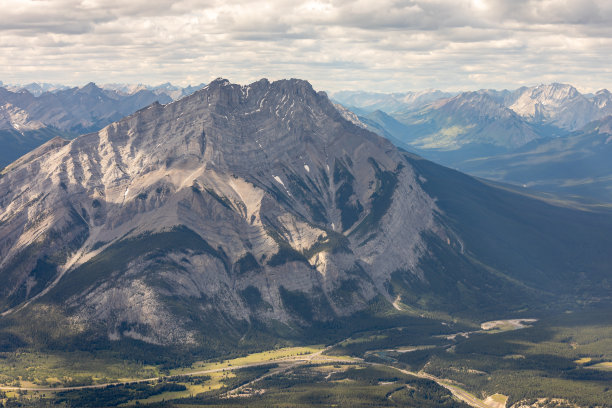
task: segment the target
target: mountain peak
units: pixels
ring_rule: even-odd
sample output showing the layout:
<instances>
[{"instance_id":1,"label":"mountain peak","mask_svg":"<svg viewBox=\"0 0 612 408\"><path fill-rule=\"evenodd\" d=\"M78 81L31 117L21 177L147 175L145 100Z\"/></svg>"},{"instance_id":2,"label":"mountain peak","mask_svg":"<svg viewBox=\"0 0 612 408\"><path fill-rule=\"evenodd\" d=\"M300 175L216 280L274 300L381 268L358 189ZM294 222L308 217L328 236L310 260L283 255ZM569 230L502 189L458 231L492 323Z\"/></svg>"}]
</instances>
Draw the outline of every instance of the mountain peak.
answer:
<instances>
[{"instance_id":1,"label":"mountain peak","mask_svg":"<svg viewBox=\"0 0 612 408\"><path fill-rule=\"evenodd\" d=\"M571 86L573 85L558 83L552 83L547 85L542 84L534 88L532 92L532 97L548 102L553 101L557 101L562 99L571 98L582 96L575 87Z\"/></svg>"},{"instance_id":2,"label":"mountain peak","mask_svg":"<svg viewBox=\"0 0 612 408\"><path fill-rule=\"evenodd\" d=\"M96 95L103 94L103 90L99 87L93 82L89 82L89 83L82 87L77 89L76 92L81 93L83 93L89 95Z\"/></svg>"},{"instance_id":3,"label":"mountain peak","mask_svg":"<svg viewBox=\"0 0 612 408\"><path fill-rule=\"evenodd\" d=\"M86 90L100 89L94 82L90 82L88 83L79 89L83 90L88 91Z\"/></svg>"},{"instance_id":4,"label":"mountain peak","mask_svg":"<svg viewBox=\"0 0 612 408\"><path fill-rule=\"evenodd\" d=\"M39 237L70 229L73 235L61 234L61 243L44 246L46 253L30 250L32 268L39 258L60 251L78 255L60 258L67 282L80 273L80 265L121 240L148 240L147 236L181 234L185 240L200 244L183 257L187 269L172 269L168 286L144 279L147 293L165 295L164 290L218 310L238 321L254 317L265 320L299 321L285 305L284 293L300 291L323 305L312 313L312 318L322 320L364 309L378 292L388 297L385 284L392 272L407 265L416 265L424 245L424 233L436 227L433 199L425 193L405 157L386 140L345 120L325 95L315 92L309 82L293 79L270 82L265 79L243 86L219 78L192 95L167 105L151 105L95 133L81 135L68 144L58 141L50 150L9 170L0 180L0 218L11 222L0 224L0 234L28 237L0 248L0 259L8 259ZM71 293L79 298L74 314L86 324L97 321L107 324L110 339L125 335L120 322L138 323L148 316L169 316L161 302L152 313L144 309L129 315L121 305L108 303L105 286L96 284ZM141 338L157 344L189 341L189 324L164 317L164 322L143 330ZM332 296L351 275L360 270L371 276L355 287L347 301ZM270 307L252 311L242 298L241 293L252 286ZM30 271L4 270L0 263L0 276L15 274L11 290L27 284ZM149 245L143 245L142 262L133 262L134 273L140 276L148 264ZM16 291L15 304L29 300L50 282L42 282L33 292ZM126 291L121 299L132 299L137 287L119 283ZM106 319L104 309L122 314L115 322ZM34 213L42 214L38 223L30 222ZM131 279L131 272L118 278L123 282ZM57 286L58 297L68 294Z\"/></svg>"},{"instance_id":5,"label":"mountain peak","mask_svg":"<svg viewBox=\"0 0 612 408\"><path fill-rule=\"evenodd\" d=\"M276 101L282 105L275 108L277 114L283 109L288 109L290 104L285 103L290 100L294 102L293 106L300 104L310 103L319 104L316 100L319 95L331 105L325 93L318 95L308 81L296 79L285 79L272 82L264 78L247 85L235 84L224 78L217 78L204 87L193 94L194 98L205 98L209 105L214 105L218 107L237 107L241 105L257 105L252 112L256 113L266 109L270 110ZM282 103L280 99L284 96Z\"/></svg>"},{"instance_id":6,"label":"mountain peak","mask_svg":"<svg viewBox=\"0 0 612 408\"><path fill-rule=\"evenodd\" d=\"M537 86L516 91L514 100L510 103L508 107L522 117L536 123L552 124L562 129L575 130L582 127L587 123L597 118L599 113L597 107L574 87L568 84L553 83L548 85L542 84Z\"/></svg>"},{"instance_id":7,"label":"mountain peak","mask_svg":"<svg viewBox=\"0 0 612 408\"><path fill-rule=\"evenodd\" d=\"M494 119L507 118L512 116L512 112L494 100L488 93L476 91L464 92L452 98L441 100L437 105L449 113L454 113L471 114L480 117Z\"/></svg>"}]
</instances>

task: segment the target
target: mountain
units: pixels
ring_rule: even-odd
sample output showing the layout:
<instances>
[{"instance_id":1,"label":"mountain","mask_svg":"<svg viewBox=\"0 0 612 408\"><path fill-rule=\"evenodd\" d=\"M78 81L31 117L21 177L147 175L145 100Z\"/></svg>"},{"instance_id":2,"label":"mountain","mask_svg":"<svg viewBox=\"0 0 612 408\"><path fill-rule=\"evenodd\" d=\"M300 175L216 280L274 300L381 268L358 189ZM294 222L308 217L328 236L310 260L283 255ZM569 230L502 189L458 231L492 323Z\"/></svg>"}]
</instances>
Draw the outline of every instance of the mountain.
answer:
<instances>
[{"instance_id":1,"label":"mountain","mask_svg":"<svg viewBox=\"0 0 612 408\"><path fill-rule=\"evenodd\" d=\"M608 172L603 155L597 154L584 140L599 121L612 114L612 94L604 89L592 94L583 94L570 85L555 83L530 87L523 87L513 91L484 89L476 92L465 92L451 98L440 99L416 110L385 112L368 110L368 99L346 99L347 103L362 102L361 106L351 108L363 126L389 139L397 146L437 162L480 177L527 186L574 200L610 202ZM541 153L543 149L567 157L584 157L572 166L563 166L557 158ZM391 98L391 94L375 96L380 100ZM589 164L587 157L596 161Z\"/></svg>"},{"instance_id":2,"label":"mountain","mask_svg":"<svg viewBox=\"0 0 612 408\"><path fill-rule=\"evenodd\" d=\"M244 88L218 80L200 92L167 106L154 105L96 133L82 136L70 143L8 167L2 180L3 234L2 272L9 285L4 286L4 310L17 306L51 286L48 297L73 307L70 314L84 324L101 320L108 329L107 336L135 337L154 342L195 342L194 322L174 319L169 306L160 299L173 299L183 307L203 308L213 322L224 316L237 322L254 317L285 322L350 314L366 305L380 290L370 276L391 274L391 268L412 264L421 246L420 230L433 228L432 200L420 193L412 172L401 167L401 155L381 139L344 121L325 95L316 94L308 84L300 81L258 82ZM372 233L367 226L377 226L384 211L395 220L376 240L365 241ZM284 303L299 303L303 297L317 306L313 312L295 317ZM392 207L389 196L395 191L412 198L412 214L405 214L403 203ZM359 249L360 257L367 257L369 265L360 265L345 236L350 232L364 244ZM18 198L17 176L31 173L29 192ZM117 257L129 263L101 269L95 265ZM142 299L135 305L117 303L117 297ZM36 206L39 220L30 219L27 208ZM51 283L66 270L67 275L54 287ZM387 252L396 253L396 260L389 264ZM113 282L122 279L119 293ZM128 268L121 278L113 274ZM157 248L164 241L170 246ZM121 328L126 324L135 332ZM370 278L356 280L362 274Z\"/></svg>"},{"instance_id":3,"label":"mountain","mask_svg":"<svg viewBox=\"0 0 612 408\"><path fill-rule=\"evenodd\" d=\"M507 101L507 107L531 123L549 125L569 131L577 130L583 127L588 123L601 118L612 113L612 105L610 101L610 94L605 89L599 92L596 99L589 99L578 91L572 85L554 83L552 84L520 89L513 94L511 100Z\"/></svg>"},{"instance_id":4,"label":"mountain","mask_svg":"<svg viewBox=\"0 0 612 408\"><path fill-rule=\"evenodd\" d=\"M337 92L332 95L333 100L347 107L356 108L363 110L369 113L378 110L388 113L395 113L412 111L421 108L434 101L452 96L454 94L437 90L426 90L426 91L395 93L390 94L358 91L343 91Z\"/></svg>"},{"instance_id":5,"label":"mountain","mask_svg":"<svg viewBox=\"0 0 612 408\"><path fill-rule=\"evenodd\" d=\"M472 174L490 179L532 188L536 190L587 201L612 202L612 164L610 160L612 153L612 115L591 123L579 131L574 132L567 137L541 141L526 146L522 149L509 154L467 161L462 164L462 168Z\"/></svg>"},{"instance_id":6,"label":"mountain","mask_svg":"<svg viewBox=\"0 0 612 408\"><path fill-rule=\"evenodd\" d=\"M606 115L612 114L612 93L605 89L596 92L590 99L595 106L599 109Z\"/></svg>"},{"instance_id":7,"label":"mountain","mask_svg":"<svg viewBox=\"0 0 612 408\"><path fill-rule=\"evenodd\" d=\"M158 95L167 95L174 100L177 100L189 95L198 90L203 88L205 85L203 82L198 85L192 86L190 85L186 87L182 88L174 85L168 82L154 87L149 87L149 89Z\"/></svg>"},{"instance_id":8,"label":"mountain","mask_svg":"<svg viewBox=\"0 0 612 408\"><path fill-rule=\"evenodd\" d=\"M63 135L63 132L45 126L42 122L32 119L27 112L9 103L6 103L0 106L0 142L2 146L0 153L0 166L3 166L13 161L21 155L32 150L53 138Z\"/></svg>"},{"instance_id":9,"label":"mountain","mask_svg":"<svg viewBox=\"0 0 612 408\"><path fill-rule=\"evenodd\" d=\"M24 85L4 85L0 82L0 86L4 86L8 90L15 92L23 91L24 90L30 93L35 96L39 96L46 92L54 92L60 90L65 90L71 88L65 85L46 83L32 83Z\"/></svg>"},{"instance_id":10,"label":"mountain","mask_svg":"<svg viewBox=\"0 0 612 408\"><path fill-rule=\"evenodd\" d=\"M205 86L204 82L194 86L190 85L186 87L179 87L168 82L157 86L153 86L141 84L125 84L117 83L105 84L101 86L102 89L117 92L124 95L131 95L143 90L150 91L157 95L168 97L172 100L177 100L189 95Z\"/></svg>"},{"instance_id":11,"label":"mountain","mask_svg":"<svg viewBox=\"0 0 612 408\"><path fill-rule=\"evenodd\" d=\"M113 98L115 93L125 96L131 95L143 90L151 91L157 95L169 98L173 101L189 95L197 90L201 89L205 84L183 87L177 86L168 82L157 86L141 84L132 84L114 83L104 84L99 87L105 91L112 91L106 94ZM15 92L26 91L37 97L47 92L54 93L71 89L71 87L62 84L40 83L32 83L24 85L8 84L4 84L0 80L0 86L10 91Z\"/></svg>"},{"instance_id":12,"label":"mountain","mask_svg":"<svg viewBox=\"0 0 612 408\"><path fill-rule=\"evenodd\" d=\"M380 325L398 298L417 313L437 311L455 316L496 316L560 304L609 295L609 267L612 257L611 214L566 209L488 185L397 149L390 142L348 121L326 96L302 80L259 81L244 87L219 79L188 97L163 106L156 103L102 129L69 141L56 138L7 167L0 178L0 308L0 332L20 342L40 347L107 348L137 344L221 352L251 341L259 344L289 337L313 340L345 327L354 331L365 325Z\"/></svg>"},{"instance_id":13,"label":"mountain","mask_svg":"<svg viewBox=\"0 0 612 408\"><path fill-rule=\"evenodd\" d=\"M476 91L475 94L485 94L499 107L508 108L530 125L541 127L556 135L578 130L591 122L612 114L612 94L604 89L592 94L582 94L574 87L567 84L554 83L528 87L522 87L512 91L487 89ZM410 126L420 118L411 114L430 105L430 110L456 96L461 99L467 96L474 97L473 92L467 92L456 94L436 90L430 91L385 94L359 91L344 91L333 94L334 100L362 115L378 110L388 114ZM464 115L470 115L469 111Z\"/></svg>"},{"instance_id":14,"label":"mountain","mask_svg":"<svg viewBox=\"0 0 612 408\"><path fill-rule=\"evenodd\" d=\"M45 123L58 129L78 134L98 129L135 111L154 102L167 103L171 101L168 97L162 98L149 91L143 90L128 96L122 96L116 93L105 91L93 83L89 83L85 86L52 93L46 93L35 99L28 109L32 115Z\"/></svg>"},{"instance_id":15,"label":"mountain","mask_svg":"<svg viewBox=\"0 0 612 408\"><path fill-rule=\"evenodd\" d=\"M397 146L412 150L417 150L413 147L411 147L405 142L406 136L412 132L412 128L400 122L393 117L380 110L377 110L369 113L363 111L358 115L354 114L354 118L353 122L359 126L385 137Z\"/></svg>"},{"instance_id":16,"label":"mountain","mask_svg":"<svg viewBox=\"0 0 612 408\"><path fill-rule=\"evenodd\" d=\"M3 119L0 122L0 143L6 146L0 157L0 167L5 166L27 152L56 136L73 137L79 134L98 130L110 123L119 119L155 102L167 103L172 100L164 94L158 95L148 90L141 90L129 95L123 95L115 91L103 90L92 82L82 87L44 92L38 97L25 90L14 92L0 87L0 114Z\"/></svg>"},{"instance_id":17,"label":"mountain","mask_svg":"<svg viewBox=\"0 0 612 408\"><path fill-rule=\"evenodd\" d=\"M414 110L406 109L389 113L383 109L372 111L368 110L369 105L351 108L365 127L391 140L396 146L412 151L445 165L460 168L465 160L507 153L540 138L550 137L548 130L532 124L504 105L511 97L511 92L485 90L474 92L464 92L452 97L438 99ZM346 106L353 102L349 99Z\"/></svg>"},{"instance_id":18,"label":"mountain","mask_svg":"<svg viewBox=\"0 0 612 408\"><path fill-rule=\"evenodd\" d=\"M377 123L371 130L390 138L398 146L417 153L442 164L459 168L464 161L478 157L485 157L508 152L543 137L537 128L527 123L513 111L501 105L486 92L465 92L453 97L436 101L419 110L390 116L381 113L358 116L365 123Z\"/></svg>"}]
</instances>

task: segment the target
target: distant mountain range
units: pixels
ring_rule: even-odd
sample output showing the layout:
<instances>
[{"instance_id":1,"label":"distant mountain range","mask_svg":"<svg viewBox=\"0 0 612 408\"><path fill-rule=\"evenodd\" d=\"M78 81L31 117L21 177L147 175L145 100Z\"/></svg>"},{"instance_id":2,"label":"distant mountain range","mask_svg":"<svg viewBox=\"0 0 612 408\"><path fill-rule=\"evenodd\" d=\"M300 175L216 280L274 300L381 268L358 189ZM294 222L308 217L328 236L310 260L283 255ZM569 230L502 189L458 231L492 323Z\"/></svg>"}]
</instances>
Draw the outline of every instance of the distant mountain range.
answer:
<instances>
[{"instance_id":1,"label":"distant mountain range","mask_svg":"<svg viewBox=\"0 0 612 408\"><path fill-rule=\"evenodd\" d=\"M115 83L111 84L104 84L100 87L105 90L109 90L118 92L124 95L131 95L142 90L150 91L157 95L165 95L173 100L177 100L189 95L198 90L203 88L206 84L202 83L195 86L179 87L168 82L157 86L153 86L142 84L119 84Z\"/></svg>"},{"instance_id":2,"label":"distant mountain range","mask_svg":"<svg viewBox=\"0 0 612 408\"><path fill-rule=\"evenodd\" d=\"M82 87L69 88L61 85L41 84L30 84L23 87L10 86L0 87L0 143L3 147L0 157L0 167L4 167L24 154L56 136L71 138L83 133L93 132L155 102L165 104L190 94L204 85L182 88L166 83L157 87L118 85L108 85L100 87L92 82Z\"/></svg>"},{"instance_id":3,"label":"distant mountain range","mask_svg":"<svg viewBox=\"0 0 612 408\"><path fill-rule=\"evenodd\" d=\"M415 110L437 100L454 96L456 93L445 92L438 90L426 90L428 91L397 93L390 94L359 91L342 91L332 94L333 99L345 106L362 109L368 112L379 110L389 113L400 113Z\"/></svg>"},{"instance_id":4,"label":"distant mountain range","mask_svg":"<svg viewBox=\"0 0 612 408\"><path fill-rule=\"evenodd\" d=\"M590 151L593 156L602 157L595 150L595 145L589 146L573 140L584 138L584 134L590 134L598 121L612 115L612 94L605 89L592 94L583 94L571 85L555 84L519 88L513 91L482 90L473 92L465 92L452 96L445 96L439 91L426 92L421 104L410 101L404 103L394 94L368 94L360 92L343 92L334 94L335 100L354 112L363 126L388 138L398 146L443 164L487 178L529 186L542 187L547 191L577 196L588 191L589 197L597 200L612 201L612 183L608 185L605 180L612 180L612 161L603 161L597 165L597 174L588 172L589 166L584 166L574 175L572 166L567 166L562 174L536 173L531 160L523 160L518 163L506 159L516 153L529 155L529 151L541 151L543 145L570 148L578 145ZM587 183L606 184L606 188L581 189L579 179ZM541 160L552 160L551 156L539 156ZM513 177L518 171L522 177ZM436 95L442 96L432 101Z\"/></svg>"},{"instance_id":5,"label":"distant mountain range","mask_svg":"<svg viewBox=\"0 0 612 408\"><path fill-rule=\"evenodd\" d=\"M481 90L474 92L450 93L437 90L388 94L344 91L331 94L334 100L346 107L356 109L358 114L367 114L379 110L391 115L408 124L429 120L428 112L435 116L438 109L449 110L448 103L455 107L462 105L469 107L475 102L482 102L482 112L472 111L473 115L495 118L496 114L507 115L503 108L509 109L529 124L540 126L549 126L567 132L577 130L589 123L612 113L612 95L606 88L593 94L583 94L571 85L554 83L547 85L541 85L530 87L523 87L513 91ZM491 98L478 101L477 94L486 95Z\"/></svg>"},{"instance_id":6,"label":"distant mountain range","mask_svg":"<svg viewBox=\"0 0 612 408\"><path fill-rule=\"evenodd\" d=\"M205 86L204 82L194 86L190 85L186 87L181 87L168 82L155 86L144 84L109 83L98 85L102 90L114 91L123 95L131 95L143 90L151 91L158 95L165 94L173 100L177 100L194 92ZM61 84L56 84L40 82L35 82L23 85L15 84L5 84L0 80L0 86L10 91L17 92L25 90L35 96L39 96L47 92L53 93L74 88Z\"/></svg>"}]
</instances>

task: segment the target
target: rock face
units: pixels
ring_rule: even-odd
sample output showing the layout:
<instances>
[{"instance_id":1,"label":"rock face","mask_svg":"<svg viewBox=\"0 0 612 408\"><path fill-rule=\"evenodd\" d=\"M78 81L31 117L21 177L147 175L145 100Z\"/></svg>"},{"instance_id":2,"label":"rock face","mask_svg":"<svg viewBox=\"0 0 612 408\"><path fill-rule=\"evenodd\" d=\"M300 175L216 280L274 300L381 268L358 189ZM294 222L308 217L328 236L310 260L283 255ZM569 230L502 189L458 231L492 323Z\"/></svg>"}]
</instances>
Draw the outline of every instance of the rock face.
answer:
<instances>
[{"instance_id":1,"label":"rock face","mask_svg":"<svg viewBox=\"0 0 612 408\"><path fill-rule=\"evenodd\" d=\"M172 101L167 95L159 96L148 90L141 90L129 95L124 95L112 90L103 90L92 82L84 86L47 92L35 96L26 90L21 90L13 92L0 87L0 103L9 104L25 112L28 116L30 121L43 124L68 133L77 134L88 131L97 130L104 126L156 101L164 103Z\"/></svg>"},{"instance_id":2,"label":"rock face","mask_svg":"<svg viewBox=\"0 0 612 408\"><path fill-rule=\"evenodd\" d=\"M570 132L581 128L590 122L601 118L612 113L610 101L610 93L606 90L600 90L591 100L570 85L554 83L549 85L541 85L529 88L522 88L514 92L507 102L509 108L531 123L552 125Z\"/></svg>"},{"instance_id":3,"label":"rock face","mask_svg":"<svg viewBox=\"0 0 612 408\"><path fill-rule=\"evenodd\" d=\"M377 295L391 298L386 286L397 269L417 271L418 259L427 251L422 234L433 234L447 242L446 231L436 222L434 200L424 192L411 165L389 142L345 120L324 93L316 93L307 82L292 79L270 83L264 79L244 87L219 79L192 95L167 105L154 104L100 130L68 142L57 138L5 169L0 180L0 278L5 284L0 288L1 310L6 314L42 303L59 305L74 331L101 330L111 340L129 337L157 344L196 343L206 322L275 321L292 324L329 320L361 310Z\"/></svg>"},{"instance_id":4,"label":"rock face","mask_svg":"<svg viewBox=\"0 0 612 408\"><path fill-rule=\"evenodd\" d=\"M489 145L509 149L522 146L539 137L536 131L513 111L501 105L485 92L466 92L449 99L444 99L434 102L419 112L412 114L410 121L413 123L415 134L409 144L419 149L425 149L456 150L469 145ZM423 128L420 133L419 127Z\"/></svg>"}]
</instances>

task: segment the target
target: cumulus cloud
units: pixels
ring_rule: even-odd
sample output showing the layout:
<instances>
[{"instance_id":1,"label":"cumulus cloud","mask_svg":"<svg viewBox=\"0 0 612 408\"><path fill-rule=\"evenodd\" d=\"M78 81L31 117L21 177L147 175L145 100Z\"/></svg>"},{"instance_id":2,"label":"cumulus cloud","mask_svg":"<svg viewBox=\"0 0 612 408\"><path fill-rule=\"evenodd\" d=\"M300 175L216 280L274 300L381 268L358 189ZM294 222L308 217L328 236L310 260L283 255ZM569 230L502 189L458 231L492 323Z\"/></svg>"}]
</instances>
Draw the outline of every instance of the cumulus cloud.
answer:
<instances>
[{"instance_id":1,"label":"cumulus cloud","mask_svg":"<svg viewBox=\"0 0 612 408\"><path fill-rule=\"evenodd\" d=\"M612 3L607 0L378 0L314 0L299 3L287 0L260 1L172 0L0 0L4 16L0 21L0 81L17 83L46 81L80 84L93 80L97 82L198 83L220 76L244 83L263 77L272 78L298 77L310 80L319 90L366 89L384 91L435 88L452 90L488 87L501 88L555 81L569 82L588 90L609 86L612 75L608 60L612 50Z\"/></svg>"}]
</instances>

